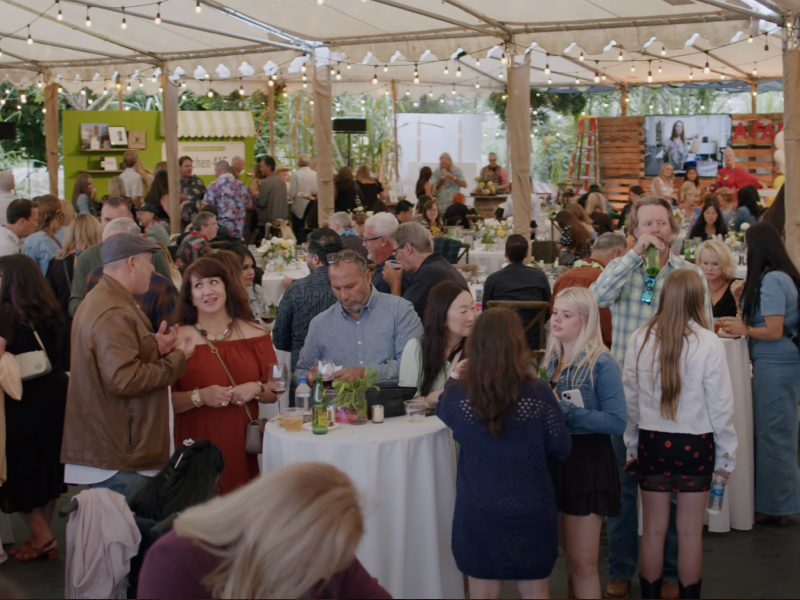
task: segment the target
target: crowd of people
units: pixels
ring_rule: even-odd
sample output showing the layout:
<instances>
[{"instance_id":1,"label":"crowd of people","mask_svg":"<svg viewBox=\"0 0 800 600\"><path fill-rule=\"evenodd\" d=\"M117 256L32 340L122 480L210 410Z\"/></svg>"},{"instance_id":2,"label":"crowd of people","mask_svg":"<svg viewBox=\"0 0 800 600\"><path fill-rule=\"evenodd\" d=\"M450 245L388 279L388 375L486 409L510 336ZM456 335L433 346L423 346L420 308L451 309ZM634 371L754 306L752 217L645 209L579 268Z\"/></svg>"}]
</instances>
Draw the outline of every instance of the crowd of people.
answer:
<instances>
[{"instance_id":1,"label":"crowd of people","mask_svg":"<svg viewBox=\"0 0 800 600\"><path fill-rule=\"evenodd\" d=\"M354 485L339 470L313 463L296 464L259 478L258 458L244 439L260 408L279 399L267 383L279 349L290 353L294 380L313 377L323 356L340 366L333 378L353 382L374 368L381 386L408 386L451 429L459 448L452 550L458 568L468 577L470 598L498 598L503 580L516 580L522 597L545 597L560 545L565 554L571 597L600 598L599 543L606 522L609 553L606 598L628 598L638 568L641 598L701 597L703 518L713 477L725 483L736 466L737 433L733 427L733 390L723 347L714 330L748 336L753 367L756 462L756 519L781 522L800 510L800 470L797 463L799 384L797 380L800 275L782 245L777 200L770 221L745 186L738 190L736 210L711 196L695 215L694 190L681 188L680 210L696 219L687 228L703 240L693 264L674 248L680 229L671 197L631 188L631 204L615 214L597 189L555 215L571 265L552 286L543 271L528 263L530 240L511 234L504 245L508 265L485 280L482 300L536 301L549 307L549 336L542 327L522 328L532 315L503 308L477 309L465 276L434 248L434 238L447 229L441 215L458 203L464 176L448 156L419 182L421 215L405 200L386 212L382 186L367 171L338 171L336 209L325 227L308 227L316 202L316 176L305 156L287 183L271 156L260 159L249 186L243 179L243 161L219 162L209 186L193 174L191 158L180 159L182 236L170 238L166 171L151 176L133 153L125 153L124 193L95 202L91 177L76 182L72 221L56 196L6 200L0 242L0 356L43 352L48 361L38 370L19 362L23 400L5 398L7 479L0 489L0 511L20 514L31 536L10 553L19 562L59 556L51 528L55 501L71 484L119 492L134 512L157 522L180 513L144 556L137 582L139 597L390 597L354 556L364 524ZM246 245L250 234L268 237L289 217L296 232L304 231L309 275L286 288L271 326L257 276L259 265ZM716 237L729 225L747 221L746 210L755 219L746 232L748 276L737 282L731 250ZM172 492L191 480L177 467L204 463L192 481L196 494ZM509 180L494 158L484 173L502 186ZM644 260L650 247L657 251L658 274ZM528 350L546 346L543 357L537 364ZM0 172L0 188L9 187L8 174ZM638 501L644 512L639 543ZM378 208L368 217L358 207Z\"/></svg>"}]
</instances>

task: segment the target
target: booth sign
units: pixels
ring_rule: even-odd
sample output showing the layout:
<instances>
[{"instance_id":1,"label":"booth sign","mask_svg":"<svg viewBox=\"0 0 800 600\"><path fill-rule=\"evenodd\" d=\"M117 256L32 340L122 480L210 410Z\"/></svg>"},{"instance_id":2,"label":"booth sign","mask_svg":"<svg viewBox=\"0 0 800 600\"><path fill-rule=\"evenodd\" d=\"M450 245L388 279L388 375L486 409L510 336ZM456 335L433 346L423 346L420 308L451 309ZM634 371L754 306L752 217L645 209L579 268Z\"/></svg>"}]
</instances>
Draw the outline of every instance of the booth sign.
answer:
<instances>
[{"instance_id":1,"label":"booth sign","mask_svg":"<svg viewBox=\"0 0 800 600\"><path fill-rule=\"evenodd\" d=\"M214 166L217 162L224 160L229 164L234 156L245 157L245 142L222 141L216 142L178 142L178 156L191 156L193 163L193 173L198 176L207 175L215 175ZM162 159L166 161L166 145L162 143Z\"/></svg>"}]
</instances>

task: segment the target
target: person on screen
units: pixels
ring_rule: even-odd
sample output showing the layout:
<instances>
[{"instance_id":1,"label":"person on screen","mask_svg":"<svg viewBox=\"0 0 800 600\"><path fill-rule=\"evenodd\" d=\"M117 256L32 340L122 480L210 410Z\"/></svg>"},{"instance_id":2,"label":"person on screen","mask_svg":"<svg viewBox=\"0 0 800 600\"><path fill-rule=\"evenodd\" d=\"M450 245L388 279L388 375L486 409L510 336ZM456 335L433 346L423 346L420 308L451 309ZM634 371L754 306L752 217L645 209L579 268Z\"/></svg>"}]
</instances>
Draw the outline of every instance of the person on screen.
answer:
<instances>
[{"instance_id":1,"label":"person on screen","mask_svg":"<svg viewBox=\"0 0 800 600\"><path fill-rule=\"evenodd\" d=\"M665 147L668 159L673 166L675 170L681 170L688 157L688 151L685 140L684 133L684 126L683 122L679 120L673 126L671 135Z\"/></svg>"},{"instance_id":2,"label":"person on screen","mask_svg":"<svg viewBox=\"0 0 800 600\"><path fill-rule=\"evenodd\" d=\"M718 170L714 189L724 187L731 188L735 191L749 185L753 186L757 189L763 187L760 181L752 174L744 168L736 166L736 156L733 148L729 147L724 150L723 158L724 166Z\"/></svg>"}]
</instances>

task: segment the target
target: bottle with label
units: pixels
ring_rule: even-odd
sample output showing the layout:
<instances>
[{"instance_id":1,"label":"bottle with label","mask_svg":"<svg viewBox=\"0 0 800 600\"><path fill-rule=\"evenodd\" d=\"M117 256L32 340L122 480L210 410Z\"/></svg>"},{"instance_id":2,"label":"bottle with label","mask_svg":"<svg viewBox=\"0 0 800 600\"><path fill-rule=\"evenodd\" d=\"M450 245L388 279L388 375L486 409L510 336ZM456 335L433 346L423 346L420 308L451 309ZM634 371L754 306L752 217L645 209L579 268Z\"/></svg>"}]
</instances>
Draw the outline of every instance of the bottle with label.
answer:
<instances>
[{"instance_id":1,"label":"bottle with label","mask_svg":"<svg viewBox=\"0 0 800 600\"><path fill-rule=\"evenodd\" d=\"M311 389L307 383L307 377L303 376L298 379L300 383L296 389L295 394L295 405L297 408L301 408L305 411L310 411L311 407L310 397L311 399Z\"/></svg>"},{"instance_id":2,"label":"bottle with label","mask_svg":"<svg viewBox=\"0 0 800 600\"><path fill-rule=\"evenodd\" d=\"M328 430L327 397L326 397L321 373L317 373L312 397L313 404L312 431L315 434L327 434Z\"/></svg>"},{"instance_id":3,"label":"bottle with label","mask_svg":"<svg viewBox=\"0 0 800 600\"><path fill-rule=\"evenodd\" d=\"M476 314L480 314L482 312L483 292L483 287L479 287L475 289L475 310Z\"/></svg>"},{"instance_id":4,"label":"bottle with label","mask_svg":"<svg viewBox=\"0 0 800 600\"><path fill-rule=\"evenodd\" d=\"M714 515L719 514L722 508L726 481L723 477L717 474L713 474L707 507L708 513Z\"/></svg>"}]
</instances>

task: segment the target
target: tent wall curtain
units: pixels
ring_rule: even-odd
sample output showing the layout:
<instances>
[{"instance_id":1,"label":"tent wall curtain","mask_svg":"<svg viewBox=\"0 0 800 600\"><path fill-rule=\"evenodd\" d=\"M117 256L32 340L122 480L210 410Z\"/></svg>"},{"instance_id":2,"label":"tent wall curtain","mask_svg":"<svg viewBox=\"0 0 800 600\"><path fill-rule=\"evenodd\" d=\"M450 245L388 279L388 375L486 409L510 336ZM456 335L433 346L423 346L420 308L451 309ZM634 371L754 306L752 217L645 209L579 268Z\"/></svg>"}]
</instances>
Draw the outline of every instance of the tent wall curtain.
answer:
<instances>
[{"instance_id":1,"label":"tent wall curtain","mask_svg":"<svg viewBox=\"0 0 800 600\"><path fill-rule=\"evenodd\" d=\"M315 70L316 72L313 78L314 102L314 136L317 166L318 208L319 226L327 226L329 217L334 213L334 177L332 152L333 136L331 115L332 111L332 93L329 75L327 69ZM321 81L317 76L322 73L326 81Z\"/></svg>"},{"instance_id":2,"label":"tent wall curtain","mask_svg":"<svg viewBox=\"0 0 800 600\"><path fill-rule=\"evenodd\" d=\"M530 157L530 137L531 125L530 102L529 62L527 55L521 64L509 67L508 80L507 127L512 177L512 196L514 220L513 232L522 235L526 240L530 240L531 202Z\"/></svg>"}]
</instances>

